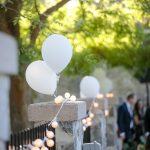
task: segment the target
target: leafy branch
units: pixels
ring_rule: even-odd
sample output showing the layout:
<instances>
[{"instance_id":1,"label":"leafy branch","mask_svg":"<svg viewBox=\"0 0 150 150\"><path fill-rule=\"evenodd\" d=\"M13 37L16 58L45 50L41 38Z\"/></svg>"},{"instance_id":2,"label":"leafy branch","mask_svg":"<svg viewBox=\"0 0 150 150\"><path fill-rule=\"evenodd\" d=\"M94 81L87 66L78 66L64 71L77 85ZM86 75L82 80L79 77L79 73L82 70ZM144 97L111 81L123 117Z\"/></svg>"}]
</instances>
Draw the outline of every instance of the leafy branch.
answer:
<instances>
[{"instance_id":1,"label":"leafy branch","mask_svg":"<svg viewBox=\"0 0 150 150\"><path fill-rule=\"evenodd\" d=\"M44 12L41 14L39 13L40 24L36 24L38 25L34 26L34 29L31 25L31 33L30 38L33 44L34 42L35 44L36 39L38 36L40 31L41 25L42 24L44 24L49 15L50 15L54 12L56 11L64 5L69 1L71 0L63 0L59 2L55 5L49 8Z\"/></svg>"}]
</instances>

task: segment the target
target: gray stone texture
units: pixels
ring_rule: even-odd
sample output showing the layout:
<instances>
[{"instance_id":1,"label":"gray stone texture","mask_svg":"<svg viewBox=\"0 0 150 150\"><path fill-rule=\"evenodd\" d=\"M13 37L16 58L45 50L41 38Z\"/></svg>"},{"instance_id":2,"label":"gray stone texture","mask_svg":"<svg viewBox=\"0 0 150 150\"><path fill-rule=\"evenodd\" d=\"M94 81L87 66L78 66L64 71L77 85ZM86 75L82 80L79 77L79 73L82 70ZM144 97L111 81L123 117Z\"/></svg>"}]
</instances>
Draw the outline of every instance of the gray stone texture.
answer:
<instances>
[{"instance_id":1,"label":"gray stone texture","mask_svg":"<svg viewBox=\"0 0 150 150\"><path fill-rule=\"evenodd\" d=\"M28 115L29 121L37 122L44 121L49 121L53 119L60 108L61 106L61 104L56 104L53 102L41 102L43 103L38 103L30 104L28 108ZM65 103L62 109L57 118L58 121L71 121L80 120L86 116L86 106L85 102L78 101L74 102L68 101L69 102Z\"/></svg>"}]
</instances>

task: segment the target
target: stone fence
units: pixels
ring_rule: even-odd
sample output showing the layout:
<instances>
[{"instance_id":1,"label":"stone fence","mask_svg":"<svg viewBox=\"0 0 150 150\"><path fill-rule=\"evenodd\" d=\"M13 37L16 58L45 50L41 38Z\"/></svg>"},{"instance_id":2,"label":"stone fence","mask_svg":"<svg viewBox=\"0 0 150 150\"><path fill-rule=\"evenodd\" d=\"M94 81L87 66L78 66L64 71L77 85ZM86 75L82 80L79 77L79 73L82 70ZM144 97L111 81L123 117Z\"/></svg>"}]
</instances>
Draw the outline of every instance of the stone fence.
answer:
<instances>
[{"instance_id":1,"label":"stone fence","mask_svg":"<svg viewBox=\"0 0 150 150\"><path fill-rule=\"evenodd\" d=\"M5 142L9 140L10 132L10 121L9 98L11 81L10 79L11 75L14 75L18 73L18 56L17 49L18 51L16 40L11 36L2 32L0 32L0 71L0 121L1 119L0 128L0 150L5 150Z\"/></svg>"},{"instance_id":2,"label":"stone fence","mask_svg":"<svg viewBox=\"0 0 150 150\"><path fill-rule=\"evenodd\" d=\"M82 119L83 119L87 117L87 112L88 112L93 101L93 99L77 99L77 101L73 102L70 101L66 102L61 110L60 114L58 115L57 120L59 123L60 127L56 129L56 149L59 150L82 150L84 132L83 129ZM43 122L51 121L55 116L60 107L60 105L53 102L44 102L40 103L36 103L29 105L28 111L28 115L29 121L32 121L36 125ZM93 124L90 128L90 136L90 142L96 141L100 143L103 150L107 149L106 148L106 120L103 111L103 100L96 100L98 104L99 107L96 108L91 111L96 115L93 119Z\"/></svg>"}]
</instances>

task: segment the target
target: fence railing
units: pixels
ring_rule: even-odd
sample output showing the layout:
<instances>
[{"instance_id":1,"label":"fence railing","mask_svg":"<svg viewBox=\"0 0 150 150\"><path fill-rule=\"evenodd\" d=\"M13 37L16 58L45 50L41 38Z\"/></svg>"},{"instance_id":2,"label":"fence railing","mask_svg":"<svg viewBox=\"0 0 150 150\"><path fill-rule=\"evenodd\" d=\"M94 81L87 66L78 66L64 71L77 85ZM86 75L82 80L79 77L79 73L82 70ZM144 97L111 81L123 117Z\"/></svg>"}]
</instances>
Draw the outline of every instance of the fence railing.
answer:
<instances>
[{"instance_id":1,"label":"fence railing","mask_svg":"<svg viewBox=\"0 0 150 150\"><path fill-rule=\"evenodd\" d=\"M28 147L26 146L33 143L32 142L36 139L40 138L41 139L45 139L43 138L47 135L46 134L47 129L53 131L55 134L55 129L50 126L48 126L48 123L46 123L41 125L40 125L36 127L32 128L28 129L30 128L24 130L20 132L15 134L11 134L10 139L11 140L6 143L7 150L24 150ZM55 146L51 148L47 147L50 150L55 150ZM55 142L55 137L53 138L54 142Z\"/></svg>"}]
</instances>

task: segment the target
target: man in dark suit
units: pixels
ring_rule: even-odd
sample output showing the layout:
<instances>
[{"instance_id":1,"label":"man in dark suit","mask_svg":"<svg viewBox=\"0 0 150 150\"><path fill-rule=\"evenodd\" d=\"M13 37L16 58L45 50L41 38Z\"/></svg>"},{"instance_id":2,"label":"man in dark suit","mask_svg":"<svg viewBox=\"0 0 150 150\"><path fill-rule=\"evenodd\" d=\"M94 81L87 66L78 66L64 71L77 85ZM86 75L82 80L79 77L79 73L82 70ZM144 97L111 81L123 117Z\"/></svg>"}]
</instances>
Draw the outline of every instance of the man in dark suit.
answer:
<instances>
[{"instance_id":1,"label":"man in dark suit","mask_svg":"<svg viewBox=\"0 0 150 150\"><path fill-rule=\"evenodd\" d=\"M150 107L148 107L145 114L144 122L145 126L145 130L147 138L146 146L146 150L150 150Z\"/></svg>"},{"instance_id":2,"label":"man in dark suit","mask_svg":"<svg viewBox=\"0 0 150 150\"><path fill-rule=\"evenodd\" d=\"M145 123L144 121L145 125L145 131L148 133L150 133L150 107L148 107L145 114Z\"/></svg>"},{"instance_id":3,"label":"man in dark suit","mask_svg":"<svg viewBox=\"0 0 150 150\"><path fill-rule=\"evenodd\" d=\"M122 104L119 106L118 111L118 116L117 121L119 132L119 137L122 139L123 143L128 143L131 139L132 141L133 135L133 109L135 104L137 100L137 99L136 95L132 93L133 94L129 94L127 97L127 100Z\"/></svg>"}]
</instances>

